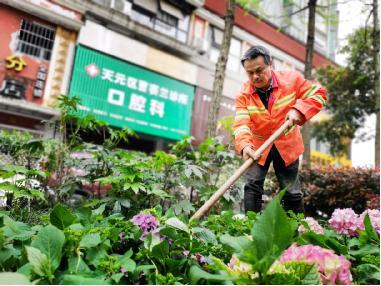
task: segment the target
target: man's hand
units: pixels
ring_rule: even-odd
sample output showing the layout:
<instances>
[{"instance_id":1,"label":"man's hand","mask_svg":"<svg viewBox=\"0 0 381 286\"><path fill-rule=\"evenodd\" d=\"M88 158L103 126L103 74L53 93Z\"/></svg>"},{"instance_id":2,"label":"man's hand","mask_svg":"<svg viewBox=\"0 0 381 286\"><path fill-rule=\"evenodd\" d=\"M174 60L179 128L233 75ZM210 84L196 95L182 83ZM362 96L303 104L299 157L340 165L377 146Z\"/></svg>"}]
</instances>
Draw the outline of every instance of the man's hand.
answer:
<instances>
[{"instance_id":1,"label":"man's hand","mask_svg":"<svg viewBox=\"0 0 381 286\"><path fill-rule=\"evenodd\" d=\"M245 161L249 159L249 158L253 158L255 162L259 160L261 156L259 155L258 157L255 153L255 151L251 146L247 146L243 148L242 154L243 158Z\"/></svg>"},{"instance_id":2,"label":"man's hand","mask_svg":"<svg viewBox=\"0 0 381 286\"><path fill-rule=\"evenodd\" d=\"M299 124L303 122L304 120L304 115L296 109L294 108L292 108L287 114L285 119L290 121L290 127L296 124Z\"/></svg>"}]
</instances>

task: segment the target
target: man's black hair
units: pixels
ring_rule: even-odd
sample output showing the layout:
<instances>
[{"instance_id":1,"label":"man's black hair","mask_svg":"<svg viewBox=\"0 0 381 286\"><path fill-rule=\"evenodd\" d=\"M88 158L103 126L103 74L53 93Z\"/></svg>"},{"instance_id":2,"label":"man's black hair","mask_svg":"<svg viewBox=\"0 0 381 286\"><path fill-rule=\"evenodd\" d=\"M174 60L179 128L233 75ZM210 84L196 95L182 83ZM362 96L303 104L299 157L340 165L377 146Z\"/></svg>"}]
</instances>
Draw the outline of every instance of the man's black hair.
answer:
<instances>
[{"instance_id":1,"label":"man's black hair","mask_svg":"<svg viewBox=\"0 0 381 286\"><path fill-rule=\"evenodd\" d=\"M241 60L242 67L243 66L245 61L247 60L254 59L261 55L262 56L264 57L264 60L267 65L270 65L271 63L271 57L269 52L265 47L257 45L258 46L254 46L247 50Z\"/></svg>"}]
</instances>

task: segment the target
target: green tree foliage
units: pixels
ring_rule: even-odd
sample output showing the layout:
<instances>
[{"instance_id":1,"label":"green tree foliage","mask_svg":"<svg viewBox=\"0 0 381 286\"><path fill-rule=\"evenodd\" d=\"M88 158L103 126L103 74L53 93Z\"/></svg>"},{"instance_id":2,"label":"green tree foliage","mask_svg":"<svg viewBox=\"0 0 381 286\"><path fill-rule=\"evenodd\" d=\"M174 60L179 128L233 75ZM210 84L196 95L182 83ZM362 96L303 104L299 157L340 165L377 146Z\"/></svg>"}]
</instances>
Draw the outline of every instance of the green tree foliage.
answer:
<instances>
[{"instance_id":1,"label":"green tree foliage","mask_svg":"<svg viewBox=\"0 0 381 286\"><path fill-rule=\"evenodd\" d=\"M328 142L332 153L338 155L348 152L347 148L347 139L353 139L355 135L356 130L361 127L364 122L367 115L375 113L375 97L373 89L374 75L374 68L372 52L373 49L370 29L360 28L349 36L347 45L340 52L347 54L347 66L339 67L328 66L318 71L318 80L327 88L329 96L329 103L327 107L328 112L332 115L330 120L317 123L313 129L314 136L319 140Z\"/></svg>"}]
</instances>

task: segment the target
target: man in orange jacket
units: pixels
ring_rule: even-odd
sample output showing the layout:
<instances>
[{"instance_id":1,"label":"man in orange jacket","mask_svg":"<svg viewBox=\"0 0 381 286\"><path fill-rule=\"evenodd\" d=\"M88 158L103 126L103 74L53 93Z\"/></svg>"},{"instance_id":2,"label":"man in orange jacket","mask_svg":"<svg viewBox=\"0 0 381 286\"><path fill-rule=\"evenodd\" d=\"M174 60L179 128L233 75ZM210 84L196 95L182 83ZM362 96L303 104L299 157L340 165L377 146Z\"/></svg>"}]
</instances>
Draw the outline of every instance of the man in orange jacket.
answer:
<instances>
[{"instance_id":1,"label":"man in orange jacket","mask_svg":"<svg viewBox=\"0 0 381 286\"><path fill-rule=\"evenodd\" d=\"M327 101L326 90L318 84L314 84L303 78L301 74L295 71L274 71L271 66L271 58L267 49L261 46L253 46L244 55L241 61L249 80L243 84L240 94L236 97L236 112L235 121L233 125L236 151L246 160L251 157L259 163L251 167L246 174L248 181L244 188L244 200L245 212L250 211L260 212L262 205L263 186L271 161L281 189L288 188L282 200L285 211L291 210L296 213L304 212L303 197L298 176L299 156L304 152L304 148L299 127L320 111L325 106ZM255 152L286 120L291 120L290 128L283 134L270 146L264 151L261 157L256 157Z\"/></svg>"}]
</instances>

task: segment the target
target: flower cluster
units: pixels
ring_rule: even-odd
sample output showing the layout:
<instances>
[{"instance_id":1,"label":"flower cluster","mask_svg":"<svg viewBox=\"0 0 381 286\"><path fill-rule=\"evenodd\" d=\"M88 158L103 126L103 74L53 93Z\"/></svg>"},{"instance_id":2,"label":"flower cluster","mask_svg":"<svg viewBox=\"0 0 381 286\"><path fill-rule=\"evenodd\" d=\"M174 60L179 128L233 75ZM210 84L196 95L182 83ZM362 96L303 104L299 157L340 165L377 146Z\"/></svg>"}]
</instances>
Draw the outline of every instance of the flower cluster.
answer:
<instances>
[{"instance_id":1,"label":"flower cluster","mask_svg":"<svg viewBox=\"0 0 381 286\"><path fill-rule=\"evenodd\" d=\"M350 208L347 208L343 209L335 209L329 221L329 226L337 232L337 233L347 235L356 235L359 223L359 218L357 214Z\"/></svg>"},{"instance_id":2,"label":"flower cluster","mask_svg":"<svg viewBox=\"0 0 381 286\"><path fill-rule=\"evenodd\" d=\"M370 218L372 225L377 232L380 233L380 211L376 209L366 209L359 217L350 207L345 209L336 209L333 213L330 220L328 221L331 228L337 232L341 234L348 235L353 235L351 236L357 235L357 230L364 230L364 219L366 214L368 214Z\"/></svg>"},{"instance_id":3,"label":"flower cluster","mask_svg":"<svg viewBox=\"0 0 381 286\"><path fill-rule=\"evenodd\" d=\"M140 227L140 228L143 232L143 234L141 238L143 240L150 232L155 230L158 226L158 222L155 216L154 216L150 214L136 214L131 220L136 226Z\"/></svg>"},{"instance_id":4,"label":"flower cluster","mask_svg":"<svg viewBox=\"0 0 381 286\"><path fill-rule=\"evenodd\" d=\"M284 252L279 259L278 263L282 263L292 261L303 261L309 263L313 263L316 265L321 277L322 282L326 285L328 284L332 285L341 284L347 285L352 284L352 276L350 270L351 263L343 256L339 256L335 254L332 250L325 249L318 246L310 245L298 246L295 243Z\"/></svg>"},{"instance_id":5,"label":"flower cluster","mask_svg":"<svg viewBox=\"0 0 381 286\"><path fill-rule=\"evenodd\" d=\"M323 228L314 218L310 217L306 217L304 220L308 225L310 229L314 232L318 234L322 234L324 233L324 229ZM307 232L307 229L302 225L300 225L298 229L299 233L302 233Z\"/></svg>"},{"instance_id":6,"label":"flower cluster","mask_svg":"<svg viewBox=\"0 0 381 286\"><path fill-rule=\"evenodd\" d=\"M228 266L231 270L233 275L236 276L240 277L242 276L246 276L246 275L252 279L255 279L259 274L253 272L252 267L250 264L243 262L235 255L232 256L229 263L227 264Z\"/></svg>"},{"instance_id":7,"label":"flower cluster","mask_svg":"<svg viewBox=\"0 0 381 286\"><path fill-rule=\"evenodd\" d=\"M379 233L380 233L380 210L376 209L367 209L369 210L365 210L360 216L359 219L359 223L358 227L360 230L364 230L365 228L364 223L364 219L367 213L369 217L372 225L375 230Z\"/></svg>"}]
</instances>

